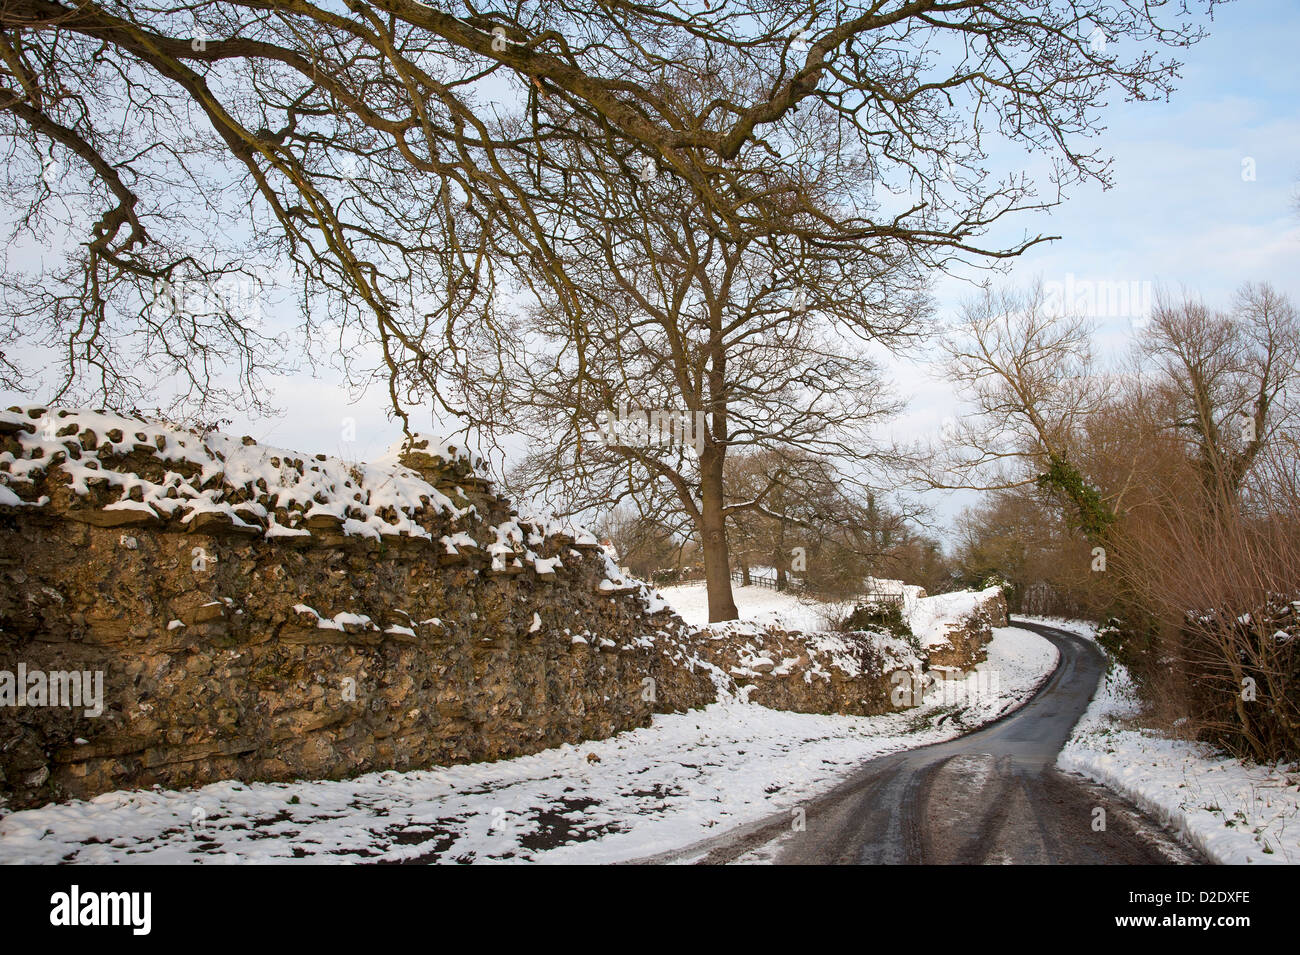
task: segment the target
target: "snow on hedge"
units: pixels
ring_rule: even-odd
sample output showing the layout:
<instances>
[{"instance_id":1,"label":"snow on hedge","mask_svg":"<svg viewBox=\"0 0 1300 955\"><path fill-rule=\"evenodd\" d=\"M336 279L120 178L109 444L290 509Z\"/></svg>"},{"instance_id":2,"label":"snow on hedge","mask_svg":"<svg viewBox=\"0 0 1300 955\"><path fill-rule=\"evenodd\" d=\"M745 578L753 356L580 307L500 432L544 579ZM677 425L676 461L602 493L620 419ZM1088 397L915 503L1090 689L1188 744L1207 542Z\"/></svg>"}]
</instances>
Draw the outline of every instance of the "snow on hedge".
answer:
<instances>
[{"instance_id":1,"label":"snow on hedge","mask_svg":"<svg viewBox=\"0 0 1300 955\"><path fill-rule=\"evenodd\" d=\"M861 642L826 628L852 608L853 602L826 602L792 591L778 591L756 586L734 586L732 591L741 619L709 625L706 584L696 582L663 588L662 596L690 625L703 629L714 639L728 639L736 646L740 663L731 669L734 676L752 676L765 666L778 675L789 671L796 659L772 657L768 637L772 631L799 632L808 655L806 676L828 678L830 666L853 678L862 674ZM984 602L999 595L998 587L922 598L923 589L898 583L894 593L903 597L903 612L924 647L946 643L948 632L963 625ZM921 670L921 660L910 643L884 631L871 631L871 642L886 670Z\"/></svg>"},{"instance_id":2,"label":"snow on hedge","mask_svg":"<svg viewBox=\"0 0 1300 955\"><path fill-rule=\"evenodd\" d=\"M763 629L774 628L811 633L825 631L831 619L852 610L852 602L836 603L819 601L792 591L777 591L756 586L733 586L733 594L742 620ZM996 598L1000 591L996 586L980 591L963 591L929 597L918 596L924 592L918 587L900 584L894 590L903 597L903 614L923 648L943 644L950 630L961 626L984 602ZM706 626L708 621L707 589L702 581L662 588L666 598L686 621L696 627ZM876 581L882 584L897 583L889 581ZM880 592L891 592L882 587Z\"/></svg>"},{"instance_id":3,"label":"snow on hedge","mask_svg":"<svg viewBox=\"0 0 1300 955\"><path fill-rule=\"evenodd\" d=\"M1154 818L1179 833L1211 859L1222 864L1300 864L1300 766L1248 766L1201 743L1169 737L1134 723L1141 710L1131 679L1124 666L1114 663L1103 679L1094 698L1057 760L1063 770L1078 772L1125 796ZM1076 622L1068 628L1094 638L1096 628ZM1059 620L1042 620L1052 626L1063 626Z\"/></svg>"}]
</instances>

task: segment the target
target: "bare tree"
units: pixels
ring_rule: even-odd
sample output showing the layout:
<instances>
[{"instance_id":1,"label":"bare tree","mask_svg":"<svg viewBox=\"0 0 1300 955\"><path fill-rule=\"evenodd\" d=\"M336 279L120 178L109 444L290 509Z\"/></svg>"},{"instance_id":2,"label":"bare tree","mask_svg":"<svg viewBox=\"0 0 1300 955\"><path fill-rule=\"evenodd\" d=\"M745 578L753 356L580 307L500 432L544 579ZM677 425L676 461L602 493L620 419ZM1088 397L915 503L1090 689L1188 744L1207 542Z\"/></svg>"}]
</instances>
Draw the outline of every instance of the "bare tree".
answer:
<instances>
[{"instance_id":1,"label":"bare tree","mask_svg":"<svg viewBox=\"0 0 1300 955\"><path fill-rule=\"evenodd\" d=\"M1060 589L1059 598L1115 614L1119 621L1106 638L1147 691L1162 717L1256 759L1294 758L1300 739L1293 697L1300 666L1292 635L1300 552L1297 548L1294 405L1300 373L1296 312L1288 301L1266 285L1246 285L1231 312L1217 312L1194 300L1160 304L1121 374L1102 375L1090 366L1085 325L1067 316L1045 316L1037 296L985 297L952 343L955 373L977 407L964 432L975 448L955 455L954 472L970 478L991 462L1003 468L992 483L1001 488L992 505L966 526L973 532L961 557L968 566L995 566L1026 584L1034 560L1051 572L1037 574ZM1022 515L1030 493L1046 492L1062 522L1043 548L1030 527L1006 526L1006 518ZM1085 601L1070 596L1087 579Z\"/></svg>"},{"instance_id":2,"label":"bare tree","mask_svg":"<svg viewBox=\"0 0 1300 955\"><path fill-rule=\"evenodd\" d=\"M307 360L328 339L356 381L382 379L398 412L432 397L448 412L473 414L460 384L493 355L502 274L528 275L560 300L570 293L570 259L562 228L590 213L563 185L575 138L621 163L651 161L730 231L783 233L783 215L867 241L898 235L936 255L1011 255L1035 240L983 249L978 233L1014 210L1051 205L1022 177L992 183L983 170L982 142L996 135L1057 156L1052 190L1075 178L1107 178L1106 159L1086 145L1105 90L1154 99L1170 92L1178 64L1156 58L1156 48L1189 44L1203 32L1140 1L1044 0L1027 13L1019 0L901 0L833 5L796 0L699 4L516 2L489 11L460 0L436 4L399 0L340 5L262 0L154 3L13 0L0 7L0 132L7 145L4 197L14 224L10 245L60 243L42 267L6 269L2 373L7 384L48 387L48 395L98 394L118 405L142 400L159 380L214 401L213 380L233 364L239 393L256 395L259 372L291 345L261 336L256 321L218 296L195 310L156 307L175 288L205 287L272 262L294 278ZM865 218L847 195L831 210L801 201L799 192L746 178L756 157L797 166L799 146L781 133L795 112L819 120L868 157L867 184L912 195L884 217ZM10 353L19 339L57 349L61 383L44 383ZM1142 51L1126 63L1098 36Z\"/></svg>"},{"instance_id":3,"label":"bare tree","mask_svg":"<svg viewBox=\"0 0 1300 955\"><path fill-rule=\"evenodd\" d=\"M1239 292L1234 313L1217 312L1196 301L1159 305L1140 345L1167 389L1173 428L1187 439L1210 495L1234 500L1260 451L1272 437L1293 425L1296 375L1300 374L1300 318L1289 302L1268 284L1248 284Z\"/></svg>"},{"instance_id":4,"label":"bare tree","mask_svg":"<svg viewBox=\"0 0 1300 955\"><path fill-rule=\"evenodd\" d=\"M977 506L967 510L958 518L954 558L963 586L979 587L998 577L1012 586L1009 598L1013 610L1028 614L1097 617L1109 610L1113 594L1105 586L1111 579L1090 572L1090 544L1072 532L1060 501L1031 484L992 492Z\"/></svg>"},{"instance_id":5,"label":"bare tree","mask_svg":"<svg viewBox=\"0 0 1300 955\"><path fill-rule=\"evenodd\" d=\"M741 570L754 561L774 569L776 589L785 589L794 577L801 587L824 593L836 592L849 596L862 592L864 578L879 571L882 557L903 531L903 517L880 508L873 492L860 490L859 484L840 473L832 458L795 453L785 449L769 449L729 455L724 475L726 498L732 504L758 503L728 512L729 549L735 552L737 540L746 551Z\"/></svg>"},{"instance_id":6,"label":"bare tree","mask_svg":"<svg viewBox=\"0 0 1300 955\"><path fill-rule=\"evenodd\" d=\"M680 578L690 541L676 529L662 522L644 518L633 508L621 507L606 512L596 529L602 540L608 539L617 551L620 566L629 568L637 576L659 583L674 581Z\"/></svg>"},{"instance_id":7,"label":"bare tree","mask_svg":"<svg viewBox=\"0 0 1300 955\"><path fill-rule=\"evenodd\" d=\"M895 409L868 346L903 347L918 334L928 308L917 263L902 242L884 233L873 241L836 234L829 212L860 172L849 158L828 149L826 129L812 128L802 137L810 159L799 181L778 165L735 178L736 198L777 189L798 197L781 215L780 227L755 212L753 225L728 225L674 177L629 175L622 165L591 149L570 163L570 190L586 197L587 218L564 228L570 284L562 297L537 284L530 289L540 303L516 337L527 346L498 399L510 425L530 431L536 451L521 470L534 493L559 501L564 510L581 510L626 497L673 499L703 546L712 620L734 619L726 519L742 510L761 509L782 490L779 472L772 472L752 499L728 502L724 477L727 456L733 449L778 451L785 461L823 457L864 465L882 456L863 429ZM816 203L827 211L818 218L799 211Z\"/></svg>"},{"instance_id":8,"label":"bare tree","mask_svg":"<svg viewBox=\"0 0 1300 955\"><path fill-rule=\"evenodd\" d=\"M927 473L927 480L936 487L1012 488L1036 483L1064 497L1074 521L1089 537L1100 541L1114 518L1113 503L1106 501L1078 468L1079 442L1086 422L1106 403L1106 382L1092 371L1091 326L1085 318L1069 313L1055 315L1040 283L1023 293L988 290L966 306L962 319L946 338L951 380L974 408L958 424L939 466Z\"/></svg>"}]
</instances>

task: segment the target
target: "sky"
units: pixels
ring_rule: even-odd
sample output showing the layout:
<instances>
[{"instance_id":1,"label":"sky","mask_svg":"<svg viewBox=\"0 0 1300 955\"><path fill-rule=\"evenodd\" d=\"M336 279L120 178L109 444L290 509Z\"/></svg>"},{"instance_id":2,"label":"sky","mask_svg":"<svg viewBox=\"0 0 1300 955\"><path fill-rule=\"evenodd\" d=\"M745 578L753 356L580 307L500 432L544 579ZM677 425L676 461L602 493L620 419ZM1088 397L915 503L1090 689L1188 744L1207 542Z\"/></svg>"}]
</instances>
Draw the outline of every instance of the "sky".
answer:
<instances>
[{"instance_id":1,"label":"sky","mask_svg":"<svg viewBox=\"0 0 1300 955\"><path fill-rule=\"evenodd\" d=\"M1170 102L1125 103L1116 98L1103 111L1098 143L1113 159L1113 189L1076 185L1066 202L1049 213L1019 216L1015 229L1062 236L1023 255L998 282L1019 285L1038 280L1078 291L1121 282L1135 293L1128 313L1095 315L1100 352L1119 356L1128 346L1144 300L1158 290L1197 295L1214 305L1228 305L1236 287L1246 281L1269 281L1300 304L1300 62L1300 0L1244 0L1217 11L1206 40L1178 54L1184 74ZM269 444L363 460L375 458L401 436L401 425L387 413L384 389L375 388L358 398L327 372L315 378L302 375L272 380L273 404L284 411L278 418L253 420L234 414L227 430ZM919 359L892 362L890 372L909 405L893 427L894 435L915 439L939 434L945 419L961 416L961 407L936 366ZM950 321L972 291L968 276L940 277L934 285L940 323ZM941 526L976 499L975 495L933 492L924 498ZM428 414L415 413L412 426L429 427ZM0 393L6 405L26 398Z\"/></svg>"},{"instance_id":2,"label":"sky","mask_svg":"<svg viewBox=\"0 0 1300 955\"><path fill-rule=\"evenodd\" d=\"M1076 186L1063 204L1046 214L1019 218L1016 225L1061 239L1029 250L995 283L1022 286L1037 280L1081 296L1121 286L1129 292L1130 311L1099 308L1093 316L1099 355L1120 357L1130 346L1146 302L1158 292L1196 296L1215 306L1229 307L1235 290L1245 281L1268 281L1300 305L1300 66L1297 56L1300 20L1299 0L1247 0L1216 11L1207 40L1179 53L1184 75L1169 102L1111 103L1104 112L1099 144L1113 159L1113 187ZM946 419L961 416L961 406L936 365L917 361L893 363L894 379L910 397L908 411L894 424L897 437L938 435ZM949 322L972 292L969 274L936 282L940 322ZM932 492L924 498L941 524L978 499L975 493Z\"/></svg>"}]
</instances>

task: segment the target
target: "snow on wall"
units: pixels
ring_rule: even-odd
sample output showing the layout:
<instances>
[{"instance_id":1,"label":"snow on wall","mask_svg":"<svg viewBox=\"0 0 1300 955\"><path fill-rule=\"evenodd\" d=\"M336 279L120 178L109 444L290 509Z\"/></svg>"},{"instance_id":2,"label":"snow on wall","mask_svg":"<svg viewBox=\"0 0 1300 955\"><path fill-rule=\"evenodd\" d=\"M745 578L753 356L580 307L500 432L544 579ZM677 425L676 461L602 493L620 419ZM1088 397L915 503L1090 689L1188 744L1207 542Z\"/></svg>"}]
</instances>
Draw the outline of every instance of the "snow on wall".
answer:
<instances>
[{"instance_id":1,"label":"snow on wall","mask_svg":"<svg viewBox=\"0 0 1300 955\"><path fill-rule=\"evenodd\" d=\"M693 635L650 587L623 574L587 531L558 521L521 518L477 476L461 451L420 437L409 439L376 464L355 464L105 412L32 408L0 415L0 419L0 672L80 670L102 674L102 713L94 718L68 708L0 709L0 802L23 805L131 786L200 784L219 779L286 780L498 758L608 735L647 723L651 712L699 707L716 698L714 667L694 658Z\"/></svg>"},{"instance_id":2,"label":"snow on wall","mask_svg":"<svg viewBox=\"0 0 1300 955\"><path fill-rule=\"evenodd\" d=\"M992 587L982 591L961 591L916 599L905 608L910 626L922 647L933 647L947 643L951 633L976 613L981 606L998 597L1001 588Z\"/></svg>"},{"instance_id":3,"label":"snow on wall","mask_svg":"<svg viewBox=\"0 0 1300 955\"><path fill-rule=\"evenodd\" d=\"M239 526L256 527L271 536L284 531L271 512L280 508L291 512L290 530L306 518L326 513L350 522L343 532L358 535L425 534L412 517L426 506L460 517L465 513L446 495L395 460L398 447L390 450L382 464L352 464L323 455L305 459L292 452L213 432L202 434L170 424L85 409L47 410L35 407L0 413L0 425L15 435L22 453L0 453L0 480L18 495L38 474L57 470L69 476L73 493L86 496L93 481L120 491L120 499L106 507L151 510L163 518L177 517L186 524L202 513L223 512ZM114 468L116 458L141 453L163 467L161 480Z\"/></svg>"},{"instance_id":4,"label":"snow on wall","mask_svg":"<svg viewBox=\"0 0 1300 955\"><path fill-rule=\"evenodd\" d=\"M0 412L0 435L12 436L18 450L0 450L0 507L48 507L51 496L37 493L39 478L45 486L64 483L76 498L91 498L104 511L129 511L152 521L174 522L184 528L215 515L234 528L271 539L309 536L312 521L331 520L343 536L376 539L404 537L434 541L427 519L438 515L467 526L436 538L444 553L452 556L468 548L489 553L493 570L529 568L544 576L562 565L563 557L542 558L532 549L561 534L580 546L598 545L588 529L552 518L516 517L487 527L478 540L469 532L472 519L479 516L458 482L484 484L467 450L444 439L416 434L398 441L373 463L355 463L322 454L312 456L214 432L203 432L141 417L80 408L50 409L31 404ZM457 500L402 463L402 456L414 448L422 459L446 465L447 487ZM649 603L654 599L644 583L629 580L609 561L609 590L638 589Z\"/></svg>"}]
</instances>

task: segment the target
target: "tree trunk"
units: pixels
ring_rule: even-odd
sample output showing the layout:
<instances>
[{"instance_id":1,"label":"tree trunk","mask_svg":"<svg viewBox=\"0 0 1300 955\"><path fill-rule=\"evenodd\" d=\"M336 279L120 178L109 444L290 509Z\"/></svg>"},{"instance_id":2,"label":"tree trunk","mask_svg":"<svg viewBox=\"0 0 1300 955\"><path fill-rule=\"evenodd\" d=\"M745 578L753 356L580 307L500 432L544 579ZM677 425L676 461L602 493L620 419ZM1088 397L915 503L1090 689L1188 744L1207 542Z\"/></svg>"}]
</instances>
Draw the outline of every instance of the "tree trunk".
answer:
<instances>
[{"instance_id":1,"label":"tree trunk","mask_svg":"<svg viewBox=\"0 0 1300 955\"><path fill-rule=\"evenodd\" d=\"M775 588L779 591L784 591L788 588L787 565L785 550L785 521L783 517L778 524L777 546L773 553L772 561L775 572Z\"/></svg>"},{"instance_id":2,"label":"tree trunk","mask_svg":"<svg viewBox=\"0 0 1300 955\"><path fill-rule=\"evenodd\" d=\"M741 555L740 560L742 571L742 586L746 587L751 586L751 576L748 558L748 552Z\"/></svg>"},{"instance_id":3,"label":"tree trunk","mask_svg":"<svg viewBox=\"0 0 1300 955\"><path fill-rule=\"evenodd\" d=\"M701 484L700 533L703 551L710 623L738 619L738 613L732 592L727 541L723 508L723 457L713 449L707 448L701 455Z\"/></svg>"}]
</instances>

